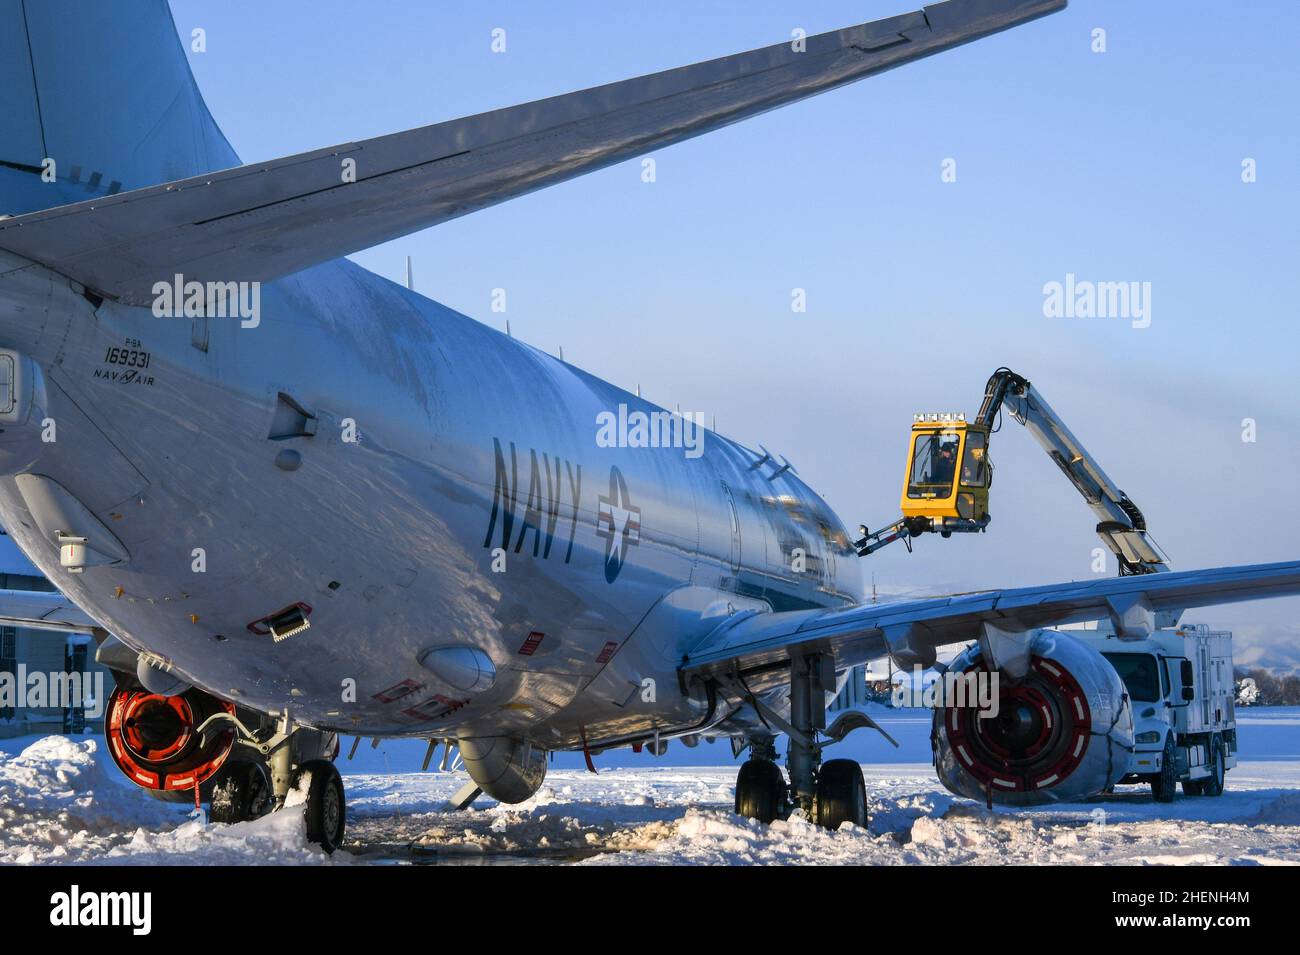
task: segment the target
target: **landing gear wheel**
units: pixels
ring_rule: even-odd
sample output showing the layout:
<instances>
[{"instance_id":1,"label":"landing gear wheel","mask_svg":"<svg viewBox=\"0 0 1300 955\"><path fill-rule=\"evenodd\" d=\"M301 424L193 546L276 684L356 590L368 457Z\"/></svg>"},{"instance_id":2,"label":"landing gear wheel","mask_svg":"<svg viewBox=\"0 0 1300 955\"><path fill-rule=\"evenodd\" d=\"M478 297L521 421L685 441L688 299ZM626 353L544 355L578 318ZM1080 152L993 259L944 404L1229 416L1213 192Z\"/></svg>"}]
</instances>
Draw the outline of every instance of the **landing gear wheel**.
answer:
<instances>
[{"instance_id":1,"label":"landing gear wheel","mask_svg":"<svg viewBox=\"0 0 1300 955\"><path fill-rule=\"evenodd\" d=\"M270 809L272 798L270 778L262 763L247 761L228 762L218 774L211 794L209 817L211 822L232 824L258 818Z\"/></svg>"},{"instance_id":2,"label":"landing gear wheel","mask_svg":"<svg viewBox=\"0 0 1300 955\"><path fill-rule=\"evenodd\" d=\"M1221 736L1215 735L1210 741L1210 775L1202 781L1203 785L1202 794L1211 798L1221 796L1224 790L1226 773L1225 760L1225 748Z\"/></svg>"},{"instance_id":3,"label":"landing gear wheel","mask_svg":"<svg viewBox=\"0 0 1300 955\"><path fill-rule=\"evenodd\" d=\"M1167 803L1174 801L1177 788L1176 757L1173 736L1167 737L1162 756L1162 768L1159 774L1151 778L1151 783L1153 795L1156 802Z\"/></svg>"},{"instance_id":4,"label":"landing gear wheel","mask_svg":"<svg viewBox=\"0 0 1300 955\"><path fill-rule=\"evenodd\" d=\"M787 790L786 782L778 765L774 761L763 759L749 759L742 765L737 778L735 793L735 812L739 815L769 824L781 814Z\"/></svg>"},{"instance_id":5,"label":"landing gear wheel","mask_svg":"<svg viewBox=\"0 0 1300 955\"><path fill-rule=\"evenodd\" d=\"M816 821L818 825L831 830L837 830L843 822L849 822L861 828L866 828L868 820L867 801L864 781L860 765L855 760L837 759L823 763L818 774L816 797Z\"/></svg>"},{"instance_id":6,"label":"landing gear wheel","mask_svg":"<svg viewBox=\"0 0 1300 955\"><path fill-rule=\"evenodd\" d=\"M303 777L309 775L305 812L307 839L331 854L342 844L346 826L346 807L343 784L340 775L332 762L325 760L312 760L301 765L294 771L292 786L297 789Z\"/></svg>"}]
</instances>

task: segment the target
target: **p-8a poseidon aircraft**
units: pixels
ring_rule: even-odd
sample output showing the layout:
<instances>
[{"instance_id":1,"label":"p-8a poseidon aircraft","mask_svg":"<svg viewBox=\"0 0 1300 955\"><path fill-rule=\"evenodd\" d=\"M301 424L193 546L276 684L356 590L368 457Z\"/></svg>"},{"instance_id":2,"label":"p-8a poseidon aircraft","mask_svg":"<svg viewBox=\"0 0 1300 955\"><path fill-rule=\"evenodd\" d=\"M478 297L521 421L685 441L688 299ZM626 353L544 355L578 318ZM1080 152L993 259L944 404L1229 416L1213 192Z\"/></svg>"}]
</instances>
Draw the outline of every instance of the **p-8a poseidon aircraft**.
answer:
<instances>
[{"instance_id":1,"label":"p-8a poseidon aircraft","mask_svg":"<svg viewBox=\"0 0 1300 955\"><path fill-rule=\"evenodd\" d=\"M1133 745L1128 703L1115 672L1070 637L1043 628L1108 616L1123 634L1138 635L1187 608L1300 591L1300 563L1147 575L880 605L863 604L859 557L841 520L790 468L342 259L345 255L1056 12L1065 0L954 0L868 24L471 117L243 166L200 98L164 0L85 5L67 0L0 1L0 523L62 594L0 593L4 623L92 633L119 678L106 718L107 749L129 779L160 796L210 799L213 819L244 820L279 807L294 784L306 787L308 835L331 851L344 838L344 789L333 763L340 735L424 738L458 748L476 792L518 803L542 785L549 752L663 746L671 738L725 737L748 756L737 781L737 811L766 821L799 808L825 825L866 821L866 791L856 762L821 759L822 750L866 719L825 723L825 704L853 665L888 654L902 666L934 661L936 646L978 640L983 668L1003 673L1007 720L945 719L940 730L958 759L947 776L962 792L1015 802L1085 796L1113 784L1111 749ZM633 421L697 438L699 453L598 441L600 421ZM779 735L788 737L788 780L775 760Z\"/></svg>"}]
</instances>

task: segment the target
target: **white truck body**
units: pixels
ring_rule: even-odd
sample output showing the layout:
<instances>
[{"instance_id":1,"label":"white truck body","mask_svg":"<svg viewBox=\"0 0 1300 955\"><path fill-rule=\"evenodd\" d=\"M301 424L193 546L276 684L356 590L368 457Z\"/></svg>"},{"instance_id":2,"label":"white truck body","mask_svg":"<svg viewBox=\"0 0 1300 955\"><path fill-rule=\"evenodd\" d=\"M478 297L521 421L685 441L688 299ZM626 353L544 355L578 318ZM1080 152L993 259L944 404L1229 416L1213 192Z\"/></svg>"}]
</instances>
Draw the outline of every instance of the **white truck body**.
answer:
<instances>
[{"instance_id":1,"label":"white truck body","mask_svg":"<svg viewBox=\"0 0 1300 955\"><path fill-rule=\"evenodd\" d=\"M1147 639L1120 640L1104 622L1097 629L1069 630L1070 634L1098 650L1115 666L1130 693L1135 730L1136 747L1124 782L1145 782L1162 773L1167 743L1172 736L1176 778L1189 793L1198 790L1201 782L1212 777L1215 746L1220 747L1225 771L1236 766L1238 746L1235 716L1235 685L1230 632L1210 630L1207 626L1196 624L1154 631Z\"/></svg>"}]
</instances>

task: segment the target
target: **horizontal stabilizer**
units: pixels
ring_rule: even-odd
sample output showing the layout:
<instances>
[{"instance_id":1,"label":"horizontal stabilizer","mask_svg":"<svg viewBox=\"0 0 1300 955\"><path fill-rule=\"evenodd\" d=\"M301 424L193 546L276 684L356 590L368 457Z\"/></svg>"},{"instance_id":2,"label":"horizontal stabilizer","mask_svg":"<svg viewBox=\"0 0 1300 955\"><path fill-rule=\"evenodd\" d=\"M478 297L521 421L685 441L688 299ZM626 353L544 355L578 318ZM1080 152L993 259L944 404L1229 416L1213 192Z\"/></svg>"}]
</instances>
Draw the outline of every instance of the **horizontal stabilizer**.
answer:
<instances>
[{"instance_id":1,"label":"horizontal stabilizer","mask_svg":"<svg viewBox=\"0 0 1300 955\"><path fill-rule=\"evenodd\" d=\"M176 274L201 282L267 281L392 239L974 40L1060 9L1066 0L949 0L915 12L809 38L762 49L439 124L0 220L0 248L50 267L106 297L137 306L152 302L155 282L171 282Z\"/></svg>"}]
</instances>

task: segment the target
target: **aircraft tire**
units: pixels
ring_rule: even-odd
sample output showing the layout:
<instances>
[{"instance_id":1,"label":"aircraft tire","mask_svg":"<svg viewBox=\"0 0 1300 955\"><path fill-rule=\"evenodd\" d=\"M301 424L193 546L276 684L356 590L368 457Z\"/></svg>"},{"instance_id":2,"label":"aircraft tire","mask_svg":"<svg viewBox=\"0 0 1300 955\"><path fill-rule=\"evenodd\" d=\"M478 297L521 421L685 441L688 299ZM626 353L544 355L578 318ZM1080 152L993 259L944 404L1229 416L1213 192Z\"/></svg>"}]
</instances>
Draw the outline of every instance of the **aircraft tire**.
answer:
<instances>
[{"instance_id":1,"label":"aircraft tire","mask_svg":"<svg viewBox=\"0 0 1300 955\"><path fill-rule=\"evenodd\" d=\"M295 789L304 775L310 774L305 811L307 837L309 842L318 845L327 853L332 854L343 843L346 827L346 804L343 784L340 775L332 762L325 760L312 760L303 764L295 771L293 785Z\"/></svg>"},{"instance_id":2,"label":"aircraft tire","mask_svg":"<svg viewBox=\"0 0 1300 955\"><path fill-rule=\"evenodd\" d=\"M786 794L786 783L779 767L774 761L763 759L749 759L741 766L737 779L735 793L735 812L740 815L766 824L770 823L780 815Z\"/></svg>"},{"instance_id":3,"label":"aircraft tire","mask_svg":"<svg viewBox=\"0 0 1300 955\"><path fill-rule=\"evenodd\" d=\"M215 781L209 803L209 818L211 822L233 824L257 818L269 810L271 799L271 784L266 769L260 762L245 760L232 760L222 767Z\"/></svg>"},{"instance_id":4,"label":"aircraft tire","mask_svg":"<svg viewBox=\"0 0 1300 955\"><path fill-rule=\"evenodd\" d=\"M836 831L845 821L861 828L866 828L868 820L867 800L864 781L860 765L855 760L837 759L823 763L818 774L816 798L817 825Z\"/></svg>"}]
</instances>

